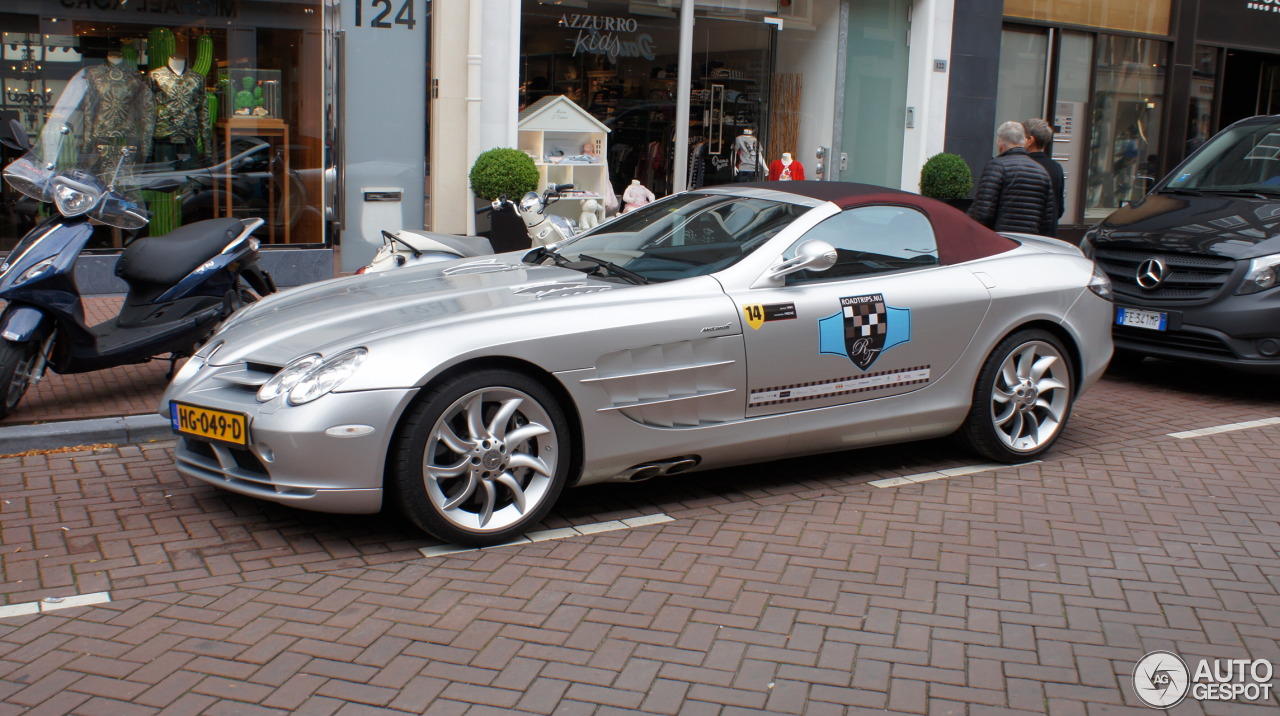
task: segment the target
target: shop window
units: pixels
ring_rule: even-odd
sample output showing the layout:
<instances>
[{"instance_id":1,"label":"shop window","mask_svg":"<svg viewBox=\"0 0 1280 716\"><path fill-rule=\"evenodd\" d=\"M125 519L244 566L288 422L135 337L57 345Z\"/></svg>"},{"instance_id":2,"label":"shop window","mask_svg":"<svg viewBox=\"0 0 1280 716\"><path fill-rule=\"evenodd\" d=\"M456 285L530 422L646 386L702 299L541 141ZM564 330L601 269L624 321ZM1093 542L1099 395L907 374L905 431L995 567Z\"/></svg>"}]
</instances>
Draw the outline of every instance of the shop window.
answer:
<instances>
[{"instance_id":1,"label":"shop window","mask_svg":"<svg viewBox=\"0 0 1280 716\"><path fill-rule=\"evenodd\" d=\"M1078 0L1074 2L1047 2L1043 0L1004 0L1004 16L1049 22L1153 34L1165 35L1169 33L1171 0Z\"/></svg>"},{"instance_id":2,"label":"shop window","mask_svg":"<svg viewBox=\"0 0 1280 716\"><path fill-rule=\"evenodd\" d=\"M1085 211L1085 222L1100 220L1122 205L1143 197L1158 178L1161 119L1163 112L1167 43L1134 37L1100 36L1096 45L1094 90Z\"/></svg>"},{"instance_id":3,"label":"shop window","mask_svg":"<svg viewBox=\"0 0 1280 716\"><path fill-rule=\"evenodd\" d=\"M37 137L68 80L82 71L96 83L78 111L66 119L66 151L73 155L97 157L95 168L119 154L124 160L114 163L130 185L154 187L142 192L152 223L135 235L158 235L194 221L221 216L261 217L267 224L256 233L264 243L317 243L325 241L321 175L324 126L320 6L207 3L208 15L151 14L100 10L101 3L61 11L56 19L31 17L33 25L65 27L68 34L4 33L4 98L0 119L18 118L32 137ZM0 207L0 251L10 249L46 210L6 189ZM118 249L131 235L103 228L89 247Z\"/></svg>"}]
</instances>

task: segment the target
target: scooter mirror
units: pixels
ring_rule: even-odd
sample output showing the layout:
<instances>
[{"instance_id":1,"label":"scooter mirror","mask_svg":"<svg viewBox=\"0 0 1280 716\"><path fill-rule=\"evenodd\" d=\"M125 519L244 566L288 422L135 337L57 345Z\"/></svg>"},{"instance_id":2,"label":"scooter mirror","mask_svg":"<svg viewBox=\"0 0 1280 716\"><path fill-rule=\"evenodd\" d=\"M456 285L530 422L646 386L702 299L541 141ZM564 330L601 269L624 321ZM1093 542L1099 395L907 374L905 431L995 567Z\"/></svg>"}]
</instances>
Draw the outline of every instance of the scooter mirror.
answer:
<instances>
[{"instance_id":1,"label":"scooter mirror","mask_svg":"<svg viewBox=\"0 0 1280 716\"><path fill-rule=\"evenodd\" d=\"M15 119L10 119L8 123L0 126L0 144L20 152L28 152L31 148L31 144L28 136L25 130L19 121Z\"/></svg>"}]
</instances>

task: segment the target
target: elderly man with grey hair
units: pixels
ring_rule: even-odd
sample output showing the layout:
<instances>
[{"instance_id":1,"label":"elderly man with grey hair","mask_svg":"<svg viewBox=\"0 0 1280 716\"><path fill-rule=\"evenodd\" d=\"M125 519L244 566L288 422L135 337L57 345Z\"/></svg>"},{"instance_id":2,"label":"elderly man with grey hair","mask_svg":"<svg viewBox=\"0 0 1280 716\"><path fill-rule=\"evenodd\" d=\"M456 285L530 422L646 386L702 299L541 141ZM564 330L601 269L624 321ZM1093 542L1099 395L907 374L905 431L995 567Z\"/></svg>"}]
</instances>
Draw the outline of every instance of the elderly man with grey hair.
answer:
<instances>
[{"instance_id":1,"label":"elderly man with grey hair","mask_svg":"<svg viewBox=\"0 0 1280 716\"><path fill-rule=\"evenodd\" d=\"M1003 124L997 129L996 142L999 154L987 163L978 182L974 201L968 212L970 217L997 231L1051 235L1056 228L1057 206L1052 193L1050 177L1038 163L1028 156L1024 128L1020 122L1010 121Z\"/></svg>"}]
</instances>

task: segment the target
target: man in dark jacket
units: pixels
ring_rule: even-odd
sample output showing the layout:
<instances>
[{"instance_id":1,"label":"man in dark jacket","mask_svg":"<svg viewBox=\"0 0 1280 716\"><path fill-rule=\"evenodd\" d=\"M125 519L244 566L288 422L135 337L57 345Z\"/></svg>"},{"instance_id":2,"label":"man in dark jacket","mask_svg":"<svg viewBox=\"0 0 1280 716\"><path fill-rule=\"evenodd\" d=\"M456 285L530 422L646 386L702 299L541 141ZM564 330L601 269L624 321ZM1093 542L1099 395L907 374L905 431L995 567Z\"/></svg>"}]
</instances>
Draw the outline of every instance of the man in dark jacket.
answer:
<instances>
[{"instance_id":1,"label":"man in dark jacket","mask_svg":"<svg viewBox=\"0 0 1280 716\"><path fill-rule=\"evenodd\" d=\"M1030 157L1042 166L1049 175L1052 189L1051 194L1055 199L1057 207L1056 217L1060 220L1065 210L1064 170L1060 164L1049 156L1048 152L1052 145L1053 130L1044 119L1037 118L1027 120L1022 123L1027 136L1026 146ZM1054 232L1046 235L1056 236L1057 221L1054 221Z\"/></svg>"},{"instance_id":2,"label":"man in dark jacket","mask_svg":"<svg viewBox=\"0 0 1280 716\"><path fill-rule=\"evenodd\" d=\"M1055 229L1057 208L1048 173L1029 156L1025 147L1026 139L1021 122L1011 121L1001 125L997 131L996 142L999 155L988 162L978 182L975 199L967 215L997 231L1017 232L1047 235Z\"/></svg>"}]
</instances>

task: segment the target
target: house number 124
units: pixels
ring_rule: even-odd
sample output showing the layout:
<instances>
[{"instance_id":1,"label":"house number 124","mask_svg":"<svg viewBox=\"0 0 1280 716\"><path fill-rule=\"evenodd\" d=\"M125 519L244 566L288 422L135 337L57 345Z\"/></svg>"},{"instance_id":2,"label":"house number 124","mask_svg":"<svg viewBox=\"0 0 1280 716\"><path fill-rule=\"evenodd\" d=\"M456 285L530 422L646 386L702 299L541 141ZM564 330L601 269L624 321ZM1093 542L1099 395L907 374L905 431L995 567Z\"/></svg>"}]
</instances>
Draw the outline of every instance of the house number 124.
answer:
<instances>
[{"instance_id":1,"label":"house number 124","mask_svg":"<svg viewBox=\"0 0 1280 716\"><path fill-rule=\"evenodd\" d=\"M392 0L368 0L370 7L370 12L376 13L369 25L373 29L389 29L401 24L411 31L417 24L414 15L414 0L402 0L399 9L391 20L391 15L393 7ZM363 12L366 0L357 0L355 7L355 26L363 26Z\"/></svg>"}]
</instances>

